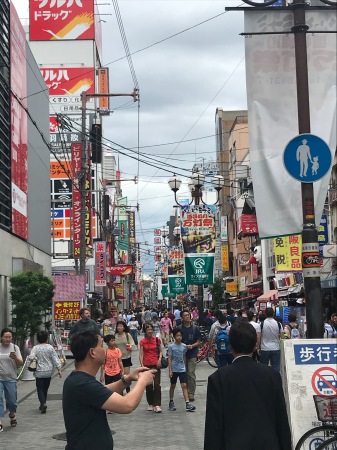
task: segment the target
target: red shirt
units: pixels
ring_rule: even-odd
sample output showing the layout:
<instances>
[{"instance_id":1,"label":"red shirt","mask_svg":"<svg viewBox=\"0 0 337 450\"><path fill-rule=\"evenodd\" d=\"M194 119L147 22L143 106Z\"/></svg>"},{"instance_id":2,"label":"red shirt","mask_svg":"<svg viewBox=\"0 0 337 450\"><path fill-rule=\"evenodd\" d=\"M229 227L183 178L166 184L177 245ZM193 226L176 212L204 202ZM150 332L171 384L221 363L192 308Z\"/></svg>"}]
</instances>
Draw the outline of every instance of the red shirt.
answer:
<instances>
[{"instance_id":1,"label":"red shirt","mask_svg":"<svg viewBox=\"0 0 337 450\"><path fill-rule=\"evenodd\" d=\"M139 344L143 349L143 365L147 367L150 366L156 366L159 358L158 353L158 346L161 346L161 341L160 339L153 336L152 337L151 339L147 338L148 337L142 339ZM157 342L158 339L158 344Z\"/></svg>"}]
</instances>

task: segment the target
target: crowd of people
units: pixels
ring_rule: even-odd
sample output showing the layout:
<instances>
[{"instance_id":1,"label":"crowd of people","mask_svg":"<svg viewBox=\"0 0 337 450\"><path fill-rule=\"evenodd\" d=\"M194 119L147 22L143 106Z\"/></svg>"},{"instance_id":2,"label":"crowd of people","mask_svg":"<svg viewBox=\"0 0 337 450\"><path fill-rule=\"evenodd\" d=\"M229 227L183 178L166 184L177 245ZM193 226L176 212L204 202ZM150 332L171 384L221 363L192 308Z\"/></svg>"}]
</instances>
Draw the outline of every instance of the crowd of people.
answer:
<instances>
[{"instance_id":1,"label":"crowd of people","mask_svg":"<svg viewBox=\"0 0 337 450\"><path fill-rule=\"evenodd\" d=\"M131 412L138 406L145 390L148 412L162 413L161 371L167 363L170 386L167 404L169 411L176 411L174 396L176 385L179 378L187 412L195 412L196 368L199 348L202 342L197 308L176 308L172 311L146 308L142 310L120 311L112 310L105 314L101 324L92 319L88 308L81 308L79 321L75 323L70 331L71 350L75 360L75 369L64 382L63 395L63 412L67 435L67 450L75 448L88 449L98 446L103 449L113 449L113 443L105 412L126 414ZM290 450L290 433L280 375L280 339L300 339L305 337L295 314L290 313L285 324L276 316L273 308L268 308L262 313L258 314L252 309L204 312L203 325L208 331L208 346L213 349L219 370L209 377L207 396L204 449L223 449L248 450L250 440L259 438L254 432L267 419L269 433L258 446L259 450L277 448L281 450ZM17 367L24 364L19 347L13 343L12 329L6 328L1 331L0 356L0 419L5 414L4 397L12 428L16 426L17 396L16 385ZM34 372L40 413L45 414L47 410L47 395L54 369L62 378L62 365L53 347L48 344L48 331L39 331L36 336L38 344L33 348L28 359L38 361ZM227 403L238 405L247 400L246 396L239 401L242 386L249 388L252 379L260 381L249 390L255 394L250 399L251 403L249 413L243 414L241 409L229 415L223 411ZM324 326L324 338L337 337L337 313L333 313ZM132 359L137 348L140 368L132 370ZM257 400L262 409L256 418L251 412ZM248 423L244 434L239 434L237 424ZM270 387L266 390L271 394L266 396L265 385ZM234 421L235 417L240 417L240 422ZM0 420L0 431L4 430Z\"/></svg>"}]
</instances>

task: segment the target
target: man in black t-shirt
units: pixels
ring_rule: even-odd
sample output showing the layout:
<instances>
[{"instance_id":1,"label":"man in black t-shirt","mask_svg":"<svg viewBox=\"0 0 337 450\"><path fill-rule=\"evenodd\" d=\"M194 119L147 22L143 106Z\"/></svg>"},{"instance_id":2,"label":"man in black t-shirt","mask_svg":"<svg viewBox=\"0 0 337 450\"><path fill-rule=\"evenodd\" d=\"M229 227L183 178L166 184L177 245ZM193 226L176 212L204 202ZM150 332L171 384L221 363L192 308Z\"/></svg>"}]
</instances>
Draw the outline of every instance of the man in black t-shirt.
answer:
<instances>
[{"instance_id":1,"label":"man in black t-shirt","mask_svg":"<svg viewBox=\"0 0 337 450\"><path fill-rule=\"evenodd\" d=\"M105 351L102 337L94 331L85 331L73 335L71 342L71 349L76 362L76 368L65 381L63 388L63 412L66 431L67 443L66 450L92 450L96 448L100 450L113 450L113 441L106 416L106 410L125 414L134 411L141 400L144 391L147 385L152 383L155 371L142 367L135 370L127 376L122 376L121 380L104 386L96 380L96 375L99 369L105 361ZM122 393L125 388L130 386L133 381L137 381L133 389L123 397Z\"/></svg>"}]
</instances>

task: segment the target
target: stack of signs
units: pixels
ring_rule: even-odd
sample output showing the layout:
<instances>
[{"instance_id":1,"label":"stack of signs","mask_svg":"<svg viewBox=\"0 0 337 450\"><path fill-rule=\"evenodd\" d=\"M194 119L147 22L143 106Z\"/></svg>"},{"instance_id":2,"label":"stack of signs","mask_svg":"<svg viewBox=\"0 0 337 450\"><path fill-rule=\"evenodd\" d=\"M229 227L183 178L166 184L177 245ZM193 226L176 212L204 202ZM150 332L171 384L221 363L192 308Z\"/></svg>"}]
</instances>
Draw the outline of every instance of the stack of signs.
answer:
<instances>
[{"instance_id":1,"label":"stack of signs","mask_svg":"<svg viewBox=\"0 0 337 450\"><path fill-rule=\"evenodd\" d=\"M187 293L186 285L185 281L184 258L184 254L183 250L181 246L173 247L175 246L169 246L167 252L168 250L168 274L169 292L177 295Z\"/></svg>"},{"instance_id":2,"label":"stack of signs","mask_svg":"<svg viewBox=\"0 0 337 450\"><path fill-rule=\"evenodd\" d=\"M214 281L214 259L216 243L215 235L215 208L207 205L191 205L181 207L181 235L184 252L186 275L186 284L212 284Z\"/></svg>"}]
</instances>

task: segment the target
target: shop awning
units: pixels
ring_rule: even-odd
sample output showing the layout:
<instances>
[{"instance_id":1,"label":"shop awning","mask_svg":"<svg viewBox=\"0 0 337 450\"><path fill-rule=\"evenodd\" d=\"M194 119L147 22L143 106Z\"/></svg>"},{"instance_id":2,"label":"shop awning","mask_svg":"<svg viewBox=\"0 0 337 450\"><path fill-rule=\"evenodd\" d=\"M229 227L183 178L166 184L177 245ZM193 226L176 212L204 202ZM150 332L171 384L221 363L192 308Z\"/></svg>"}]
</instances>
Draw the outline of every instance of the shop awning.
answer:
<instances>
[{"instance_id":1,"label":"shop awning","mask_svg":"<svg viewBox=\"0 0 337 450\"><path fill-rule=\"evenodd\" d=\"M267 291L256 299L259 301L263 301L276 300L278 297L278 290L270 290L268 291Z\"/></svg>"}]
</instances>

